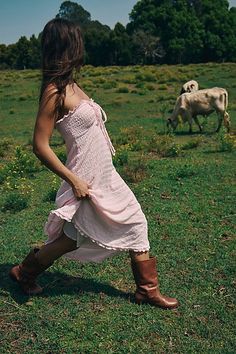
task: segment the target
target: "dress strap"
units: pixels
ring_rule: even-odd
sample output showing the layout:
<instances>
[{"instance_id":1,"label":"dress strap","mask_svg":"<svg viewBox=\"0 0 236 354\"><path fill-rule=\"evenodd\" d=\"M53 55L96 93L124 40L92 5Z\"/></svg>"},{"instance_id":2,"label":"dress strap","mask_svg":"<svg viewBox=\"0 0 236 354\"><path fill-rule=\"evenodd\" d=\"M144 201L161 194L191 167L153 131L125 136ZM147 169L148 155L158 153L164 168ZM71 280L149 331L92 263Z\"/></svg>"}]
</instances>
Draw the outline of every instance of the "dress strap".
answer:
<instances>
[{"instance_id":1,"label":"dress strap","mask_svg":"<svg viewBox=\"0 0 236 354\"><path fill-rule=\"evenodd\" d=\"M97 116L97 120L100 127L105 137L110 148L111 152L113 156L115 155L116 151L111 141L105 126L105 122L107 121L107 116L105 112L102 108L102 107L98 105L99 108L101 113L101 117L100 115L95 115Z\"/></svg>"},{"instance_id":2,"label":"dress strap","mask_svg":"<svg viewBox=\"0 0 236 354\"><path fill-rule=\"evenodd\" d=\"M101 108L102 116L103 118L104 116L104 121L102 118L102 129L104 133L105 137L106 136L108 143L109 144L112 155L114 156L116 152L114 147L111 141L105 126L105 122L107 121L107 116L104 110L100 107Z\"/></svg>"}]
</instances>

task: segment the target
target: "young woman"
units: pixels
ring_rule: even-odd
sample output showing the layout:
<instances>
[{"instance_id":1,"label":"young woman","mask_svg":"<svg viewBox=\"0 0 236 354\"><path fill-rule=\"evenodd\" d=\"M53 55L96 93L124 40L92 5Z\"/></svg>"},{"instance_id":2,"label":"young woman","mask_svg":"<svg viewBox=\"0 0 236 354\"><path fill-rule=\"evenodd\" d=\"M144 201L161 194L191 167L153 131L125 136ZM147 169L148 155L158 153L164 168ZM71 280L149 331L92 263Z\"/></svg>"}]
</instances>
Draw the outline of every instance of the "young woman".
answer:
<instances>
[{"instance_id":1,"label":"young woman","mask_svg":"<svg viewBox=\"0 0 236 354\"><path fill-rule=\"evenodd\" d=\"M38 113L34 129L33 150L35 154L49 169L62 178L62 182L56 197L57 209L51 211L43 231L49 236L41 248L34 248L19 265L14 266L10 271L10 277L19 283L25 293L33 295L41 293L42 289L36 282L36 277L42 272L52 265L55 260L62 256L82 262L99 262L121 251L129 251L131 259L131 265L136 285L135 299L138 304L146 303L163 308L174 308L178 306L178 301L174 298L170 298L161 294L159 290L156 267L156 258L149 256L149 243L147 233L147 220L135 196L113 166L112 157L115 151L105 127L106 115L102 108L95 102L87 96L73 78L75 70L79 71L82 65L83 47L79 26L69 21L62 19L54 19L46 24L42 34L42 83ZM67 160L64 166L50 147L49 142L54 128L58 129L65 141L67 152Z\"/></svg>"}]
</instances>

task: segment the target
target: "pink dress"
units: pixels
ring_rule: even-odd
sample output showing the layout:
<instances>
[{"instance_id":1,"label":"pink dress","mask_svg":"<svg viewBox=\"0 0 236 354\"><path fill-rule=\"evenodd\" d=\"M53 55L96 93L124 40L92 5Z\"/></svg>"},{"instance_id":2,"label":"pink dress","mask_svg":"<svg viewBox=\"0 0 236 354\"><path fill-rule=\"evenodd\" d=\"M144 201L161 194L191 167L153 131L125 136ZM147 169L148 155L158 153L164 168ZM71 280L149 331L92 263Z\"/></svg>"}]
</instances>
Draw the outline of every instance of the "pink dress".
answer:
<instances>
[{"instance_id":1,"label":"pink dress","mask_svg":"<svg viewBox=\"0 0 236 354\"><path fill-rule=\"evenodd\" d=\"M116 170L112 161L112 155L116 155L104 123L107 119L105 112L99 105L92 100L83 99L72 111L56 122L56 127L65 141L67 152L67 159L65 166L82 179L88 183L90 199L79 199L75 197L71 187L67 182L63 180L57 193L55 202L58 209L51 210L44 228L44 232L48 237L44 244L52 242L60 236L63 232L65 224L71 223L77 232L77 249L64 255L67 258L77 260L81 262L100 262L106 258L113 255L119 251L129 250L138 251L149 251L147 220L134 194Z\"/></svg>"}]
</instances>

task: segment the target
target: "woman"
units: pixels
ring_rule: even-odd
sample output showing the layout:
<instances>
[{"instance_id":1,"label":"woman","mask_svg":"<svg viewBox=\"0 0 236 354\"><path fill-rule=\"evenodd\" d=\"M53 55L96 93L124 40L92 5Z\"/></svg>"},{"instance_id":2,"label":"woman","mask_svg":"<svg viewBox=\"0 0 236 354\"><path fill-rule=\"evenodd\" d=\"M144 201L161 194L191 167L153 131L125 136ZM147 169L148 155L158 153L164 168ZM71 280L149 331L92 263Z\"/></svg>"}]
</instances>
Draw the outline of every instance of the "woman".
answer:
<instances>
[{"instance_id":1,"label":"woman","mask_svg":"<svg viewBox=\"0 0 236 354\"><path fill-rule=\"evenodd\" d=\"M52 265L55 260L62 256L82 262L100 262L106 258L115 254L120 251L126 250L130 253L132 269L137 288L135 295L135 299L138 304L146 303L163 308L174 308L178 306L178 300L161 295L159 290L156 267L156 259L149 256L149 243L147 235L147 221L135 196L113 166L112 157L115 152L105 127L106 115L102 108L85 94L73 78L74 70L79 71L82 65L83 47L79 26L65 19L53 19L46 24L42 34L42 83L38 113L34 129L33 150L36 156L51 170L63 179L56 197L57 209L51 211L44 229L48 237L42 248L33 248L20 265L14 266L10 271L10 277L19 283L25 293L30 294L38 294L42 292L42 288L36 283L36 277L47 268ZM49 143L54 128L58 129L65 141L67 152L67 160L64 166L50 148Z\"/></svg>"}]
</instances>

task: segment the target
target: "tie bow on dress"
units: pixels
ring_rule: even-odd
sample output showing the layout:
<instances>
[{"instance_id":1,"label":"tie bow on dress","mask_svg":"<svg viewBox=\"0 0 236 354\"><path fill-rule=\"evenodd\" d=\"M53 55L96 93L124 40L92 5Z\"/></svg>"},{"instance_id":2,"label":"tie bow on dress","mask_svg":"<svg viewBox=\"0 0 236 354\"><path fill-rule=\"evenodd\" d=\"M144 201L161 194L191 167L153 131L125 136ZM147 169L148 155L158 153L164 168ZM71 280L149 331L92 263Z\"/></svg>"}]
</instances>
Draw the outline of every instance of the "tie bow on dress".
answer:
<instances>
[{"instance_id":1,"label":"tie bow on dress","mask_svg":"<svg viewBox=\"0 0 236 354\"><path fill-rule=\"evenodd\" d=\"M101 129L103 133L105 138L107 141L108 145L110 148L112 155L114 156L116 152L114 147L107 132L105 125L105 123L107 120L107 116L105 112L102 107L101 107L96 103L95 103L93 99L90 99L90 101L92 105L95 104L95 106L98 106L99 110L96 109L95 115L96 114L97 123L96 123ZM104 121L103 119L104 116Z\"/></svg>"}]
</instances>

